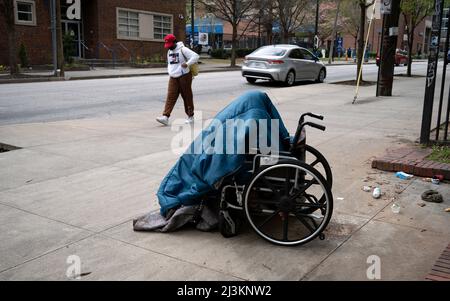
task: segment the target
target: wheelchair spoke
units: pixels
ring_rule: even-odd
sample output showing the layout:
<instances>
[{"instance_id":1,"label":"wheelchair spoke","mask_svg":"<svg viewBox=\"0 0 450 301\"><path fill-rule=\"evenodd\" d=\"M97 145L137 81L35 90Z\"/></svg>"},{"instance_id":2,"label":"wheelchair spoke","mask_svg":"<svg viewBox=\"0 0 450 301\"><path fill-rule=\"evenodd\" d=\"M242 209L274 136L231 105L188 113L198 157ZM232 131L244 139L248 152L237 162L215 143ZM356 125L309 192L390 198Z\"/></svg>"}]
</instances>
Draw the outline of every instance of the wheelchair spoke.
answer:
<instances>
[{"instance_id":1,"label":"wheelchair spoke","mask_svg":"<svg viewBox=\"0 0 450 301\"><path fill-rule=\"evenodd\" d=\"M286 169L286 173L285 186L285 195L288 196L289 196L290 190L289 188L291 179L290 178L290 174L289 169Z\"/></svg>"},{"instance_id":2,"label":"wheelchair spoke","mask_svg":"<svg viewBox=\"0 0 450 301\"><path fill-rule=\"evenodd\" d=\"M287 214L284 215L283 226L283 239L284 241L288 241L288 225L289 215Z\"/></svg>"},{"instance_id":3,"label":"wheelchair spoke","mask_svg":"<svg viewBox=\"0 0 450 301\"><path fill-rule=\"evenodd\" d=\"M264 219L263 223L258 226L258 228L261 228L276 216L281 210L279 209L277 210L265 220Z\"/></svg>"},{"instance_id":4,"label":"wheelchair spoke","mask_svg":"<svg viewBox=\"0 0 450 301\"><path fill-rule=\"evenodd\" d=\"M313 179L310 181L306 181L307 185L298 190L292 197L291 195L290 199L293 200L299 197L309 188L314 184L315 184L319 183L315 180L317 179Z\"/></svg>"},{"instance_id":5,"label":"wheelchair spoke","mask_svg":"<svg viewBox=\"0 0 450 301\"><path fill-rule=\"evenodd\" d=\"M315 196L314 195L306 194L304 195L305 197L310 203L315 204L319 204L319 202Z\"/></svg>"},{"instance_id":6,"label":"wheelchair spoke","mask_svg":"<svg viewBox=\"0 0 450 301\"><path fill-rule=\"evenodd\" d=\"M313 167L319 163L320 163L320 160L318 159L316 159L313 163L309 164Z\"/></svg>"},{"instance_id":7,"label":"wheelchair spoke","mask_svg":"<svg viewBox=\"0 0 450 301\"><path fill-rule=\"evenodd\" d=\"M311 233L315 232L316 229L315 229L305 220L301 214L296 213L296 215L298 219Z\"/></svg>"}]
</instances>

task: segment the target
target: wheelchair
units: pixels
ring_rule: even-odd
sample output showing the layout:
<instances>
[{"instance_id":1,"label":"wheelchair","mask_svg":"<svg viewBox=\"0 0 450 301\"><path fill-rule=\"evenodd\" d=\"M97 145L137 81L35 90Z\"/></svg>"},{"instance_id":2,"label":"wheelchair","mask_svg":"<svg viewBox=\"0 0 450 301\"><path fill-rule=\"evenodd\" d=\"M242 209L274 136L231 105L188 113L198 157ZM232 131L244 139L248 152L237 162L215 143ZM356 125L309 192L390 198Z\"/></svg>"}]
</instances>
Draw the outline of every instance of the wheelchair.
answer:
<instances>
[{"instance_id":1,"label":"wheelchair","mask_svg":"<svg viewBox=\"0 0 450 301\"><path fill-rule=\"evenodd\" d=\"M305 113L300 117L295 135L285 142L287 151L280 152L276 154L263 155L256 150L256 154L246 155L245 163L240 174L245 176L232 175L224 179L218 190L220 202L219 207L219 229L222 235L227 238L237 235L245 220L258 235L273 244L284 246L295 246L304 244L316 238L325 239L323 232L326 228L331 218L333 209L333 198L331 190L333 181L331 168L324 156L316 149L306 144L306 126L325 131L324 126L311 122L305 122L306 116L322 120L325 117L310 113Z\"/></svg>"}]
</instances>

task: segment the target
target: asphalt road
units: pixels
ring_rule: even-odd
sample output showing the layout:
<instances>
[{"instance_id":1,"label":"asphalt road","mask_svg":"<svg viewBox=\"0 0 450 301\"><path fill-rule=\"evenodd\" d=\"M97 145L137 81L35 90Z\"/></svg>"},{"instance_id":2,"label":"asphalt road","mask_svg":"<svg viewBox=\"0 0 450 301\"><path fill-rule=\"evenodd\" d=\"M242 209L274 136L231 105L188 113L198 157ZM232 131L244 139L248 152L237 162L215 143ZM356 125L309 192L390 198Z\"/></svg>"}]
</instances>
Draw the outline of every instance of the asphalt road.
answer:
<instances>
[{"instance_id":1,"label":"asphalt road","mask_svg":"<svg viewBox=\"0 0 450 301\"><path fill-rule=\"evenodd\" d=\"M56 82L13 84L0 85L0 125L75 119L142 110L155 106L162 107L165 100L167 85L167 76L148 76L144 77ZM230 72L204 73L194 80L193 88L196 102L210 101L214 98L234 97L254 88L265 90L282 88L280 84L261 82L254 85L249 85L237 70ZM332 82L355 79L356 75L356 66L352 65L328 66L328 75L326 82ZM378 67L372 64L364 67L364 77L376 77ZM426 74L426 62L417 62L413 64L413 73ZM406 73L406 67L396 67L395 73Z\"/></svg>"}]
</instances>

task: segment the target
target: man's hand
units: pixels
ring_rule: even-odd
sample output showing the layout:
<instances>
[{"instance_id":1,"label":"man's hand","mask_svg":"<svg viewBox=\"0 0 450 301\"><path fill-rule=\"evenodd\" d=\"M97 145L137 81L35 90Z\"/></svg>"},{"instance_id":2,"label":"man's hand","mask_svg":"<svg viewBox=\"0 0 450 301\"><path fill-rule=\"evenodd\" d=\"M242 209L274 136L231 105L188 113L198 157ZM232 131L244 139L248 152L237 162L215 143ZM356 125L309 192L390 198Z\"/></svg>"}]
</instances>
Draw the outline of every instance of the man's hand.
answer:
<instances>
[{"instance_id":1,"label":"man's hand","mask_svg":"<svg viewBox=\"0 0 450 301\"><path fill-rule=\"evenodd\" d=\"M187 68L189 66L185 63L183 63L182 66L182 68Z\"/></svg>"}]
</instances>

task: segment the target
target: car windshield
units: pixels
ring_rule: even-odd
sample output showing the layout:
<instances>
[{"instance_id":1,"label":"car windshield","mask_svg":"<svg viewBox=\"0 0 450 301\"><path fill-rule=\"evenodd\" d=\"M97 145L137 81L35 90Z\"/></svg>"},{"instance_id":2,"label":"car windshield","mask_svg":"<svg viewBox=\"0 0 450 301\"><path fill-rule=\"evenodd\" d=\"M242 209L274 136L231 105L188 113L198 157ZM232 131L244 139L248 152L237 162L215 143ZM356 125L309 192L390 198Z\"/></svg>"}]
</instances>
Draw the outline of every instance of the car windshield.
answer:
<instances>
[{"instance_id":1,"label":"car windshield","mask_svg":"<svg viewBox=\"0 0 450 301\"><path fill-rule=\"evenodd\" d=\"M286 49L279 48L271 46L267 47L263 47L259 49L252 53L252 55L257 55L272 56L276 56L280 57L285 55L286 51Z\"/></svg>"}]
</instances>

